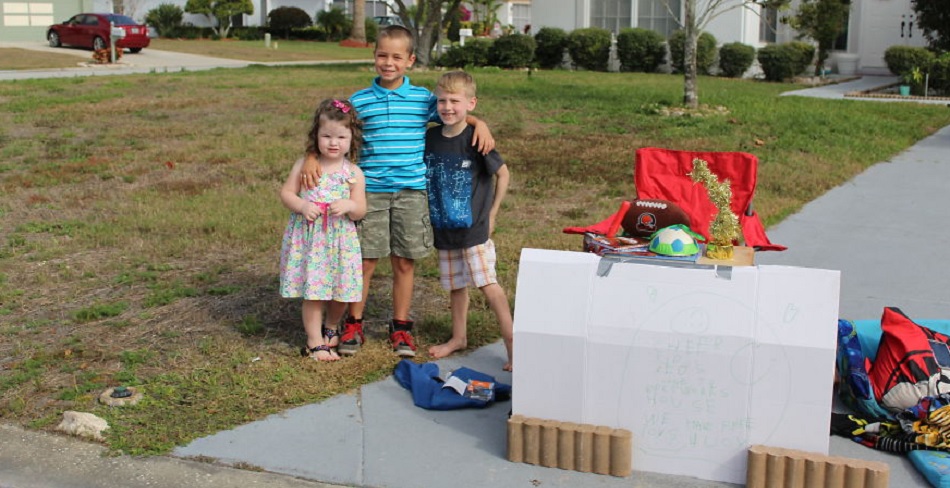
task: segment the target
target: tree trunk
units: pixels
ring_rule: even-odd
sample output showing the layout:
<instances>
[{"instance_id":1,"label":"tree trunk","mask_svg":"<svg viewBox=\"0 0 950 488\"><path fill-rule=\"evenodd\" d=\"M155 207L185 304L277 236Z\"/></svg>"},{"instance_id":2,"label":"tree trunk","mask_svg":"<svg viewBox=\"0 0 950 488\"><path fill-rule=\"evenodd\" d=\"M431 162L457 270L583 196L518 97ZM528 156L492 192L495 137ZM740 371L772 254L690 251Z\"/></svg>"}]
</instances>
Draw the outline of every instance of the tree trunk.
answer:
<instances>
[{"instance_id":1,"label":"tree trunk","mask_svg":"<svg viewBox=\"0 0 950 488\"><path fill-rule=\"evenodd\" d=\"M366 44L365 17L365 0L354 0L353 26L349 38L353 43Z\"/></svg>"},{"instance_id":2,"label":"tree trunk","mask_svg":"<svg viewBox=\"0 0 950 488\"><path fill-rule=\"evenodd\" d=\"M416 23L417 27L415 31L417 47L416 52L416 65L424 68L429 66L431 62L431 53L435 44L438 39L438 35L441 30L443 15L442 8L445 4L446 12L457 10L462 0L424 0L418 4L418 8L424 10L419 17L422 21ZM403 3L399 0L397 0L397 4Z\"/></svg>"},{"instance_id":3,"label":"tree trunk","mask_svg":"<svg viewBox=\"0 0 950 488\"><path fill-rule=\"evenodd\" d=\"M686 34L684 50L684 97L683 102L686 107L691 108L698 108L699 103L697 85L697 43L699 35L699 30L695 24L695 0L687 0L685 6L685 32Z\"/></svg>"}]
</instances>

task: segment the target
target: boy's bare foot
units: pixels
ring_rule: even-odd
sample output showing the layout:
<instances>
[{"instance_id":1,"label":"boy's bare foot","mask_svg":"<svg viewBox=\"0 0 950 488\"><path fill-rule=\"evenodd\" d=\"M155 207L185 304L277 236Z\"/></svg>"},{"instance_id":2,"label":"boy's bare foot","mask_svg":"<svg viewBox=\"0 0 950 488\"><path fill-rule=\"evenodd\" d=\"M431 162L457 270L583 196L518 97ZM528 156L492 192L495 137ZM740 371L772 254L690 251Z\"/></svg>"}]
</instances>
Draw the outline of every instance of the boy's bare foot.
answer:
<instances>
[{"instance_id":1,"label":"boy's bare foot","mask_svg":"<svg viewBox=\"0 0 950 488\"><path fill-rule=\"evenodd\" d=\"M512 370L512 363L510 362L506 362L503 367L503 371L511 372Z\"/></svg>"},{"instance_id":2,"label":"boy's bare foot","mask_svg":"<svg viewBox=\"0 0 950 488\"><path fill-rule=\"evenodd\" d=\"M437 359L446 357L457 351L464 350L467 346L467 341L463 340L457 340L453 338L443 344L430 347L429 349L429 353L433 358Z\"/></svg>"}]
</instances>

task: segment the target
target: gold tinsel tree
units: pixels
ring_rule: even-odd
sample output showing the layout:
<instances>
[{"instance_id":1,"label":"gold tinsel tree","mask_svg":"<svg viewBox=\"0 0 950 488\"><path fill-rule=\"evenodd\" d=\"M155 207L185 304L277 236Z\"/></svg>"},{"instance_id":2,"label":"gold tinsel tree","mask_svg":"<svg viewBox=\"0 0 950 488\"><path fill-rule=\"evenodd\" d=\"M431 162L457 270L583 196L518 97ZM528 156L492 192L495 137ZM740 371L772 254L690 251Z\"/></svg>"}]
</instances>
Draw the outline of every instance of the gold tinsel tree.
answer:
<instances>
[{"instance_id":1,"label":"gold tinsel tree","mask_svg":"<svg viewBox=\"0 0 950 488\"><path fill-rule=\"evenodd\" d=\"M710 198L718 211L710 225L710 239L706 254L709 258L727 260L733 258L733 242L739 237L740 231L739 219L731 209L732 194L729 179L720 182L717 176L710 171L706 161L696 158L693 162L693 169L689 174L693 181L702 183L705 187Z\"/></svg>"}]
</instances>

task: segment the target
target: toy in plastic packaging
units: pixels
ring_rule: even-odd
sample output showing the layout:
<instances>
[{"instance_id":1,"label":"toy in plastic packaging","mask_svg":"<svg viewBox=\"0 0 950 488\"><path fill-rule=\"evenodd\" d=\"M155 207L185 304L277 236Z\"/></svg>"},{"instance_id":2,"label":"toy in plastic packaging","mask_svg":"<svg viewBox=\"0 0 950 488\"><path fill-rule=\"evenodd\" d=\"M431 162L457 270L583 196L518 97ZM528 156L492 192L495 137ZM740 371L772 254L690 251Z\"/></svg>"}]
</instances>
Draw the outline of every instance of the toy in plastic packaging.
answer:
<instances>
[{"instance_id":1,"label":"toy in plastic packaging","mask_svg":"<svg viewBox=\"0 0 950 488\"><path fill-rule=\"evenodd\" d=\"M472 379L464 380L458 377L450 375L445 381L443 388L451 388L461 395L467 398L471 398L476 400L489 401L493 399L494 382L476 380Z\"/></svg>"}]
</instances>

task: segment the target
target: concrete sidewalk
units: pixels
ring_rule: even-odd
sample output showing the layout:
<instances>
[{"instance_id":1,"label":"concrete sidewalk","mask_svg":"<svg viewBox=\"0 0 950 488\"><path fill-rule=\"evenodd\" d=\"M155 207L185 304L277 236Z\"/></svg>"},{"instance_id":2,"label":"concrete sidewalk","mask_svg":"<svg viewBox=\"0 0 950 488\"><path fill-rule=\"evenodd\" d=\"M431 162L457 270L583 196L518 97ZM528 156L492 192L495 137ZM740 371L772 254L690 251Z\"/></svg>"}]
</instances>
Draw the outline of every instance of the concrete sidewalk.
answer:
<instances>
[{"instance_id":1,"label":"concrete sidewalk","mask_svg":"<svg viewBox=\"0 0 950 488\"><path fill-rule=\"evenodd\" d=\"M0 487L66 486L85 487L144 486L254 486L283 487L324 486L320 482L351 486L407 488L444 486L547 487L590 486L615 487L702 488L738 486L683 477L637 472L625 479L507 462L505 458L508 403L499 403L482 410L428 411L413 406L409 392L388 378L361 388L358 392L291 410L180 446L170 458L98 458L102 448L72 439L8 427L0 428ZM942 211L950 206L950 192L945 190L950 177L950 130L949 126L892 159L876 165L845 184L828 192L768 232L773 241L790 247L784 253L758 253L756 262L842 270L840 317L855 319L878 318L885 306L898 306L913 318L950 318L950 295L945 291L950 265L940 252L950 236ZM830 455L885 461L891 466L890 487L928 486L904 457L875 451L839 437L832 437ZM496 376L499 382L511 383L511 375L500 370L505 351L498 343L438 362L443 371L464 366ZM226 468L222 464L261 468L268 473ZM843 84L821 90L842 94L852 87ZM187 458L218 461L214 464L195 463Z\"/></svg>"},{"instance_id":2,"label":"concrete sidewalk","mask_svg":"<svg viewBox=\"0 0 950 488\"><path fill-rule=\"evenodd\" d=\"M364 387L358 396L339 397L202 439L174 451L177 456L209 456L227 463L246 462L276 472L348 485L405 488L443 485L521 487L534 480L547 487L600 486L608 487L637 486L664 488L735 486L691 478L636 472L629 478L616 478L511 463L506 460L505 420L510 406L501 403L482 411L430 412L414 407L407 392L390 378ZM943 243L950 242L950 228L940 224L943 211L950 206L950 193L945 190L950 177L950 126L887 162L877 164L859 176L819 198L768 232L773 241L790 247L782 253L758 253L756 262L842 270L840 317L855 319L879 318L885 306L899 306L913 318L950 318L950 297L945 288L950 265L943 257ZM926 482L904 457L875 451L838 436L831 439L831 455L883 461L891 466L891 487L926 486ZM468 355L438 362L444 371L462 365L497 376L500 381L510 382L510 375L498 371L504 352L497 343Z\"/></svg>"}]
</instances>

